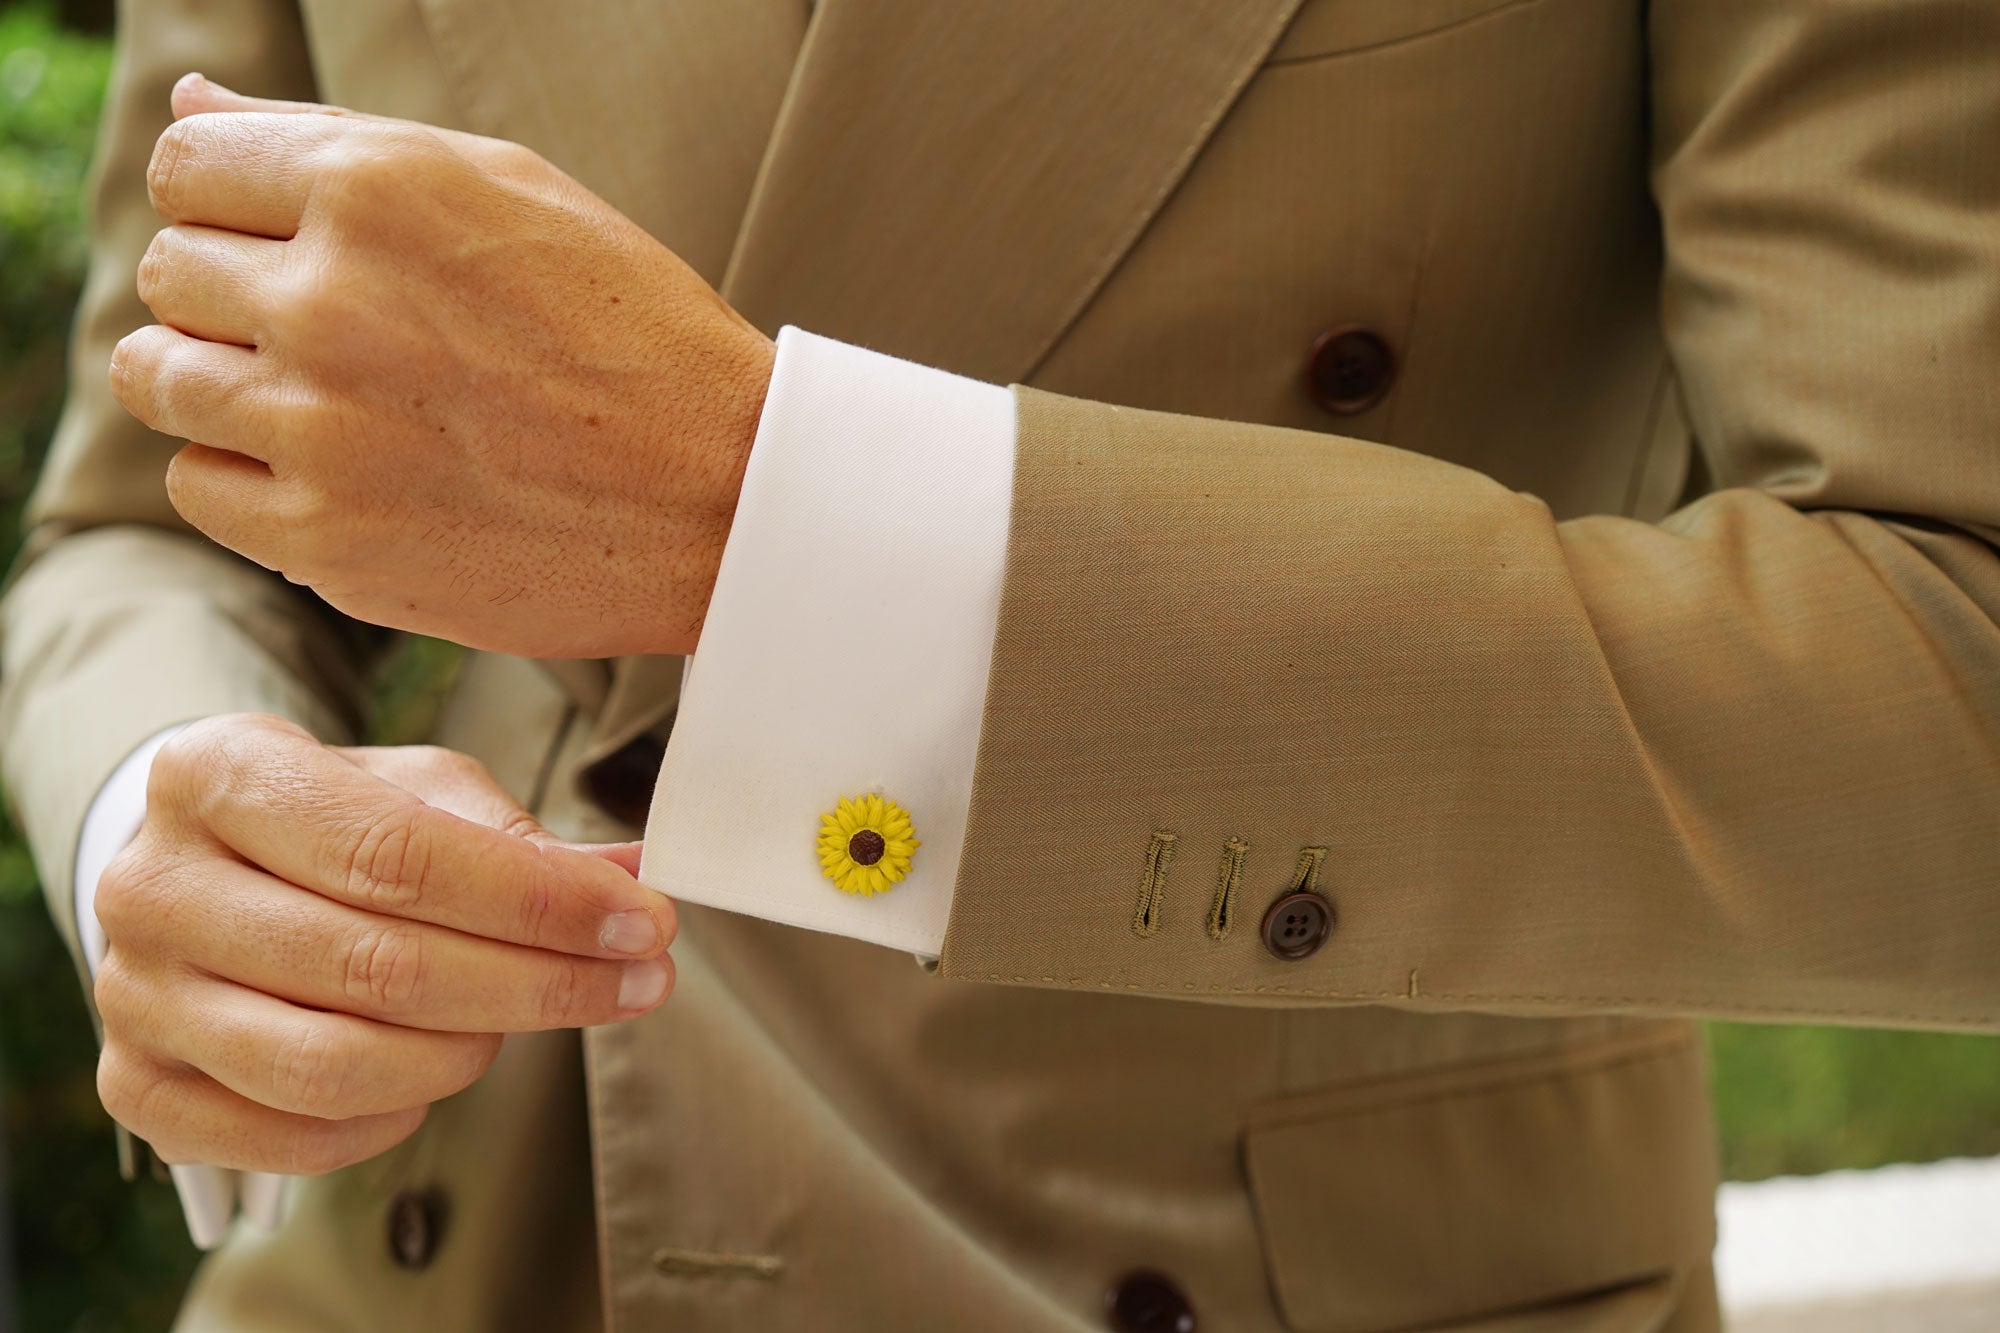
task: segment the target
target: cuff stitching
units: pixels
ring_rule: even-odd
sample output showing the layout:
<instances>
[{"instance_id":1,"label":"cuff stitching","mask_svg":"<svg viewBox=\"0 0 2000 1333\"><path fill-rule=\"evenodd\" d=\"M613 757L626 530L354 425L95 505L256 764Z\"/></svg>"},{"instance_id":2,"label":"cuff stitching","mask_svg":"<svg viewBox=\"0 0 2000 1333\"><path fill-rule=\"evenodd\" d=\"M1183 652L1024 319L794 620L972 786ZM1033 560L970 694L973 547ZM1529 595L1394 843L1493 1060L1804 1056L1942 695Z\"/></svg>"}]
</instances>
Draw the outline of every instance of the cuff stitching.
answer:
<instances>
[{"instance_id":1,"label":"cuff stitching","mask_svg":"<svg viewBox=\"0 0 2000 1333\"><path fill-rule=\"evenodd\" d=\"M1140 938L1149 938L1157 932L1161 924L1167 874L1175 851L1176 835L1170 831L1160 830L1153 833L1146 855L1132 927L1133 933Z\"/></svg>"},{"instance_id":2,"label":"cuff stitching","mask_svg":"<svg viewBox=\"0 0 2000 1333\"><path fill-rule=\"evenodd\" d=\"M1250 844L1240 838L1233 836L1226 841L1219 868L1217 885L1207 922L1208 938L1219 941L1227 936L1234 922L1236 902L1239 892L1244 864Z\"/></svg>"}]
</instances>

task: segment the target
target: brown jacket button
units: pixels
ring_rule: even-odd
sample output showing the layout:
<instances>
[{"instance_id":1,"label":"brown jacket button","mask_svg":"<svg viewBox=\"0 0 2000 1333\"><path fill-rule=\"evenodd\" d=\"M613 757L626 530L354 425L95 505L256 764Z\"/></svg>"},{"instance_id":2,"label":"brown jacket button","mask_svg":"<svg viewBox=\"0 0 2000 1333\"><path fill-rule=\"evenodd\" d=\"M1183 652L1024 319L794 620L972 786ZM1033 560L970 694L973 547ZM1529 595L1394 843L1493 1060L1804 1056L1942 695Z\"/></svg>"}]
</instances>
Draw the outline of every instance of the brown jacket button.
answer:
<instances>
[{"instance_id":1,"label":"brown jacket button","mask_svg":"<svg viewBox=\"0 0 2000 1333\"><path fill-rule=\"evenodd\" d=\"M441 1191L434 1190L409 1190L398 1193L391 1202L388 1223L388 1241L391 1257L398 1266L413 1271L427 1267L436 1253L445 1220L445 1201Z\"/></svg>"},{"instance_id":2,"label":"brown jacket button","mask_svg":"<svg viewBox=\"0 0 2000 1333\"><path fill-rule=\"evenodd\" d=\"M1314 341L1308 359L1308 384L1315 401L1329 413L1345 416L1361 414L1376 405L1389 390L1396 374L1396 358L1385 340L1372 330L1355 324L1328 330Z\"/></svg>"},{"instance_id":3,"label":"brown jacket button","mask_svg":"<svg viewBox=\"0 0 2000 1333\"><path fill-rule=\"evenodd\" d=\"M654 789L664 757L664 746L651 735L642 735L582 769L580 776L585 792L599 808L628 825L643 826L647 819Z\"/></svg>"},{"instance_id":4,"label":"brown jacket button","mask_svg":"<svg viewBox=\"0 0 2000 1333\"><path fill-rule=\"evenodd\" d=\"M1262 934L1267 949L1276 957L1287 960L1303 959L1317 951L1330 933L1334 915L1332 905L1316 893L1299 891L1286 894L1273 903L1262 921Z\"/></svg>"},{"instance_id":5,"label":"brown jacket button","mask_svg":"<svg viewBox=\"0 0 2000 1333\"><path fill-rule=\"evenodd\" d=\"M1141 1270L1124 1275L1106 1294L1107 1320L1114 1333L1196 1333L1197 1321L1189 1301L1175 1282L1164 1274Z\"/></svg>"}]
</instances>

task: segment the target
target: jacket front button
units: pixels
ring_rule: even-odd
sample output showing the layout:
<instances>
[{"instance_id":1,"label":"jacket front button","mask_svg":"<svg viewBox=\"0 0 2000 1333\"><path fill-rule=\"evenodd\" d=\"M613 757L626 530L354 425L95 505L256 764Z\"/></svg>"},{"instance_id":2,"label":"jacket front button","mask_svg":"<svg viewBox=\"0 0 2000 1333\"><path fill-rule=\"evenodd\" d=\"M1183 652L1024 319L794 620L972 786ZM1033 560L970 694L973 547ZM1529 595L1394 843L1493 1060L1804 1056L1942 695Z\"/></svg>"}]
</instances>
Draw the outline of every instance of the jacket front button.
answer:
<instances>
[{"instance_id":1,"label":"jacket front button","mask_svg":"<svg viewBox=\"0 0 2000 1333\"><path fill-rule=\"evenodd\" d=\"M391 1204L388 1221L388 1240L391 1257L398 1266L413 1271L427 1267L436 1253L445 1218L445 1207L442 1193L435 1190L407 1190L397 1194Z\"/></svg>"},{"instance_id":2,"label":"jacket front button","mask_svg":"<svg viewBox=\"0 0 2000 1333\"><path fill-rule=\"evenodd\" d=\"M664 746L651 735L641 735L613 752L583 768L580 775L585 792L598 807L623 823L637 827L645 825L654 789L664 757Z\"/></svg>"},{"instance_id":3,"label":"jacket front button","mask_svg":"<svg viewBox=\"0 0 2000 1333\"><path fill-rule=\"evenodd\" d=\"M1386 341L1374 331L1359 325L1347 325L1322 333L1311 346L1308 363L1308 386L1315 401L1329 413L1342 416L1359 415L1376 405L1388 391L1397 373L1395 357Z\"/></svg>"},{"instance_id":4,"label":"jacket front button","mask_svg":"<svg viewBox=\"0 0 2000 1333\"><path fill-rule=\"evenodd\" d=\"M1263 919L1262 934L1267 951L1285 961L1303 959L1317 951L1330 933L1333 922L1333 905L1316 893L1299 891L1286 894L1273 903Z\"/></svg>"},{"instance_id":5,"label":"jacket front button","mask_svg":"<svg viewBox=\"0 0 2000 1333\"><path fill-rule=\"evenodd\" d=\"M1142 1270L1126 1274L1106 1293L1108 1325L1117 1333L1196 1333L1197 1321L1191 1305L1176 1283L1164 1274Z\"/></svg>"}]
</instances>

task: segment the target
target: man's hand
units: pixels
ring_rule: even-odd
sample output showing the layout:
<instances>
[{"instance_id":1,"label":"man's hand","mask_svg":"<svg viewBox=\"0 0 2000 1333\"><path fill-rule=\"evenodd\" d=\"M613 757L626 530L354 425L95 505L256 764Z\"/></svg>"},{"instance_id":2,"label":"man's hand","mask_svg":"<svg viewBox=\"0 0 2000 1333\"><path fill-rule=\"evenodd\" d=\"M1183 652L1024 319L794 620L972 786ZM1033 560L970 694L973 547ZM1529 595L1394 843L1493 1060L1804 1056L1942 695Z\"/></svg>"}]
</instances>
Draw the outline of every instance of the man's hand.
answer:
<instances>
[{"instance_id":1,"label":"man's hand","mask_svg":"<svg viewBox=\"0 0 2000 1333\"><path fill-rule=\"evenodd\" d=\"M630 1017L657 1006L671 987L672 906L606 857L556 843L470 758L434 748L332 750L281 719L245 715L197 722L167 744L151 769L146 820L134 843L105 871L95 901L110 946L94 988L105 1036L97 1084L108 1111L168 1160L305 1175L320 1173L379 1154L417 1129L431 1102L466 1087L488 1067L505 1032L592 1025Z\"/></svg>"},{"instance_id":2,"label":"man's hand","mask_svg":"<svg viewBox=\"0 0 2000 1333\"><path fill-rule=\"evenodd\" d=\"M200 530L364 620L519 655L586 656L691 651L700 630L770 377L774 348L664 246L533 152L511 143L315 106L248 99L189 75L173 94L178 121L160 138L148 173L154 204L167 223L140 265L139 292L161 323L132 333L115 349L109 377L118 399L148 426L191 441L167 474L172 503Z\"/></svg>"}]
</instances>

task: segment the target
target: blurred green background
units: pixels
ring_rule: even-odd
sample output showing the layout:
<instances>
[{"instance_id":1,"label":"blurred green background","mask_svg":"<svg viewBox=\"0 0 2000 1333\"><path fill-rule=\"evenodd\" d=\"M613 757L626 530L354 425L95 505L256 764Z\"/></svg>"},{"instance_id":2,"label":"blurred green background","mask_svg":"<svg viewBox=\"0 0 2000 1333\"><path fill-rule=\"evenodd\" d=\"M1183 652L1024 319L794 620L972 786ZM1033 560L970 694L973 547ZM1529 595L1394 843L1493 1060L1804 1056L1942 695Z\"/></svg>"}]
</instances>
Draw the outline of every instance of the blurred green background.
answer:
<instances>
[{"instance_id":1,"label":"blurred green background","mask_svg":"<svg viewBox=\"0 0 2000 1333\"><path fill-rule=\"evenodd\" d=\"M127 1186L117 1176L110 1126L94 1096L94 1044L71 965L47 919L31 862L12 827L0 823L0 1059L18 1324L27 1330L148 1330L165 1328L195 1261L170 1187L150 1180ZM18 539L18 516L60 405L64 335L86 261L79 198L108 62L109 0L27 3L0 0L0 467L0 558L10 557ZM1812 1028L1717 1025L1711 1029L1724 1168L1735 1179L2000 1152L2000 1039ZM454 656L440 645L417 643L387 663L379 694L376 738L391 741L419 732Z\"/></svg>"}]
</instances>

